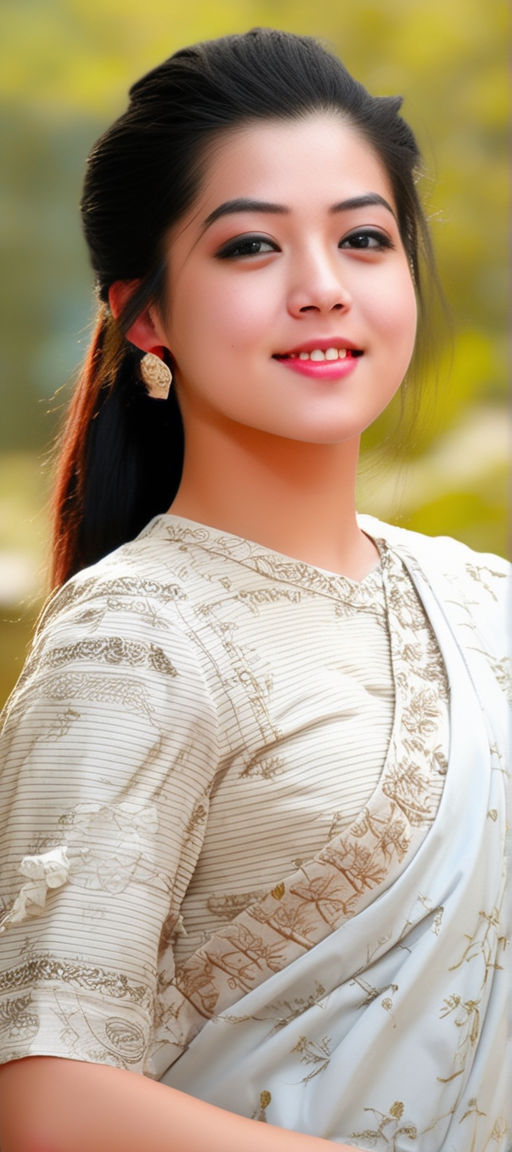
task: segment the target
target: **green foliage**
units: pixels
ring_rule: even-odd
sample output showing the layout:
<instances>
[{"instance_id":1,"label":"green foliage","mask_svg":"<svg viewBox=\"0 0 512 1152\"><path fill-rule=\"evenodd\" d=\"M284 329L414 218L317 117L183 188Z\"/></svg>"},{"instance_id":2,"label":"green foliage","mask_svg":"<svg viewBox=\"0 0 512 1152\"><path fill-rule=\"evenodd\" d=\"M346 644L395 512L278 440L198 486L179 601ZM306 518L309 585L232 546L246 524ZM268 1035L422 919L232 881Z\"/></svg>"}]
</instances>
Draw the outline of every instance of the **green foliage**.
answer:
<instances>
[{"instance_id":1,"label":"green foliage","mask_svg":"<svg viewBox=\"0 0 512 1152\"><path fill-rule=\"evenodd\" d=\"M500 0L366 0L341 5L323 0L195 0L189 6L175 0L59 0L3 0L0 81L0 121L4 178L0 194L0 239L6 271L0 285L2 408L0 453L20 452L29 478L39 466L37 455L53 438L68 384L82 356L92 312L89 271L79 228L77 211L85 154L102 129L123 107L131 81L183 44L264 24L318 36L337 51L347 65L374 93L405 93L404 113L416 130L426 158L421 189L431 223L441 275L452 314L453 349L432 337L439 362L423 381L423 401L411 385L398 444L393 436L400 410L399 400L365 436L366 461L361 484L362 503L391 518L397 514L397 479L404 460L409 468L408 498L400 503L404 523L428 532L451 532L476 547L503 550L505 544L507 439L497 434L506 391L506 248L508 192L506 133L508 118L506 55L509 27L508 5ZM9 485L27 493L23 509L7 518L0 548L31 554L31 523L42 515L40 486L23 482L10 454L0 474L0 503L11 496ZM457 436L458 427L473 429L470 450L466 435ZM451 444L439 466L439 442ZM35 558L34 588L42 587ZM412 432L408 418L412 411L419 417ZM367 480L378 468L378 483Z\"/></svg>"}]
</instances>

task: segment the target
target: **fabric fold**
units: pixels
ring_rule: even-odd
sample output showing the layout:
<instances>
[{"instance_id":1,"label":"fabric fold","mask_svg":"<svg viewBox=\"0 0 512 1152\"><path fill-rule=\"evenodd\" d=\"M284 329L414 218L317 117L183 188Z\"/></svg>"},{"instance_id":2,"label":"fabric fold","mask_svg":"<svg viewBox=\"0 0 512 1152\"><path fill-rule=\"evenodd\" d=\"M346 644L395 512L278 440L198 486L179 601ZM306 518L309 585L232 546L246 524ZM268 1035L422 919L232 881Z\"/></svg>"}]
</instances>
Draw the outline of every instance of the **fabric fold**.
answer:
<instances>
[{"instance_id":1,"label":"fabric fold","mask_svg":"<svg viewBox=\"0 0 512 1152\"><path fill-rule=\"evenodd\" d=\"M69 878L71 865L65 846L58 846L41 855L28 855L23 858L19 867L20 876L27 878L13 904L0 923L0 932L4 932L10 924L20 923L29 918L41 915L45 907L49 891L63 886Z\"/></svg>"}]
</instances>

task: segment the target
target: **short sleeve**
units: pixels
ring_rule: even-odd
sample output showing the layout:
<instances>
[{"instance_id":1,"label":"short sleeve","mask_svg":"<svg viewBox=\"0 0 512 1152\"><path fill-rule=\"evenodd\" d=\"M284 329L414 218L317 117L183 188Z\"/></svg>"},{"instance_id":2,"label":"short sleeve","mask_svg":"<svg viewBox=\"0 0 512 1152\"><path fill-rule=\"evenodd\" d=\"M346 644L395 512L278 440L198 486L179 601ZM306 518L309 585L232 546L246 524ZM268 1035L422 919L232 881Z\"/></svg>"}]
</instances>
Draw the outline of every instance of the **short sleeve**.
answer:
<instances>
[{"instance_id":1,"label":"short sleeve","mask_svg":"<svg viewBox=\"0 0 512 1152\"><path fill-rule=\"evenodd\" d=\"M174 597L150 582L134 579L103 579L83 573L59 593L45 614L21 679L5 711L1 741L0 778L0 1061L35 1055L54 1055L145 1071L155 1016L159 983L173 978L172 934L179 922L180 906L201 848L218 754L216 714L193 646L180 622Z\"/></svg>"}]
</instances>

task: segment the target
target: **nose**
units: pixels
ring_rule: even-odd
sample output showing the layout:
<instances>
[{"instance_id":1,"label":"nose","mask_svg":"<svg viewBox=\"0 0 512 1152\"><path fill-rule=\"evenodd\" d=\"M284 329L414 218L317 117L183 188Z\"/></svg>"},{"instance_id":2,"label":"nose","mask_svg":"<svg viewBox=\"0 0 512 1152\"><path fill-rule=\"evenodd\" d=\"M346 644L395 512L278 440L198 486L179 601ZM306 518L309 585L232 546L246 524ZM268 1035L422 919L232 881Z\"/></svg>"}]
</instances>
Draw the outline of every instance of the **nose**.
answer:
<instances>
[{"instance_id":1,"label":"nose","mask_svg":"<svg viewBox=\"0 0 512 1152\"><path fill-rule=\"evenodd\" d=\"M288 296L288 305L290 313L296 317L310 312L325 313L348 310L352 302L351 294L343 274L341 260L329 252L310 256L301 260L300 267L295 267Z\"/></svg>"}]
</instances>

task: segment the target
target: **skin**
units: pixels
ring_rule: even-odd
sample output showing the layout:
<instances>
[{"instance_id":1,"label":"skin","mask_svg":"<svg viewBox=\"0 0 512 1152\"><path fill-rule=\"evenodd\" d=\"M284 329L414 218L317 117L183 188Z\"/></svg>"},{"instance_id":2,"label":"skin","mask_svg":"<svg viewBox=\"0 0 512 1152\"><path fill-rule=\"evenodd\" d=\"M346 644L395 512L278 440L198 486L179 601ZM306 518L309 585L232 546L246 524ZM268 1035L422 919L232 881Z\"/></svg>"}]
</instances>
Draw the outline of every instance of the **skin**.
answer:
<instances>
[{"instance_id":1,"label":"skin","mask_svg":"<svg viewBox=\"0 0 512 1152\"><path fill-rule=\"evenodd\" d=\"M42 1056L12 1062L0 1068L0 1152L324 1152L335 1147L338 1152L357 1152L352 1145L339 1144L260 1123L218 1108L142 1076L104 1065Z\"/></svg>"},{"instance_id":2,"label":"skin","mask_svg":"<svg viewBox=\"0 0 512 1152\"><path fill-rule=\"evenodd\" d=\"M182 483L170 511L249 538L306 561L360 579L376 564L375 547L357 528L354 491L361 433L384 409L400 385L412 356L416 327L416 299L407 256L400 237L390 180L378 157L359 133L335 114L317 113L300 120L249 124L225 135L212 152L198 200L168 238L167 307L142 314L128 336L144 350L170 350L174 365L174 378L185 427L186 446ZM297 374L275 356L315 339L352 343L362 354L351 371L336 380L321 381ZM212 217L224 203L241 198L281 206L287 211L239 210ZM333 211L333 205L370 195L385 202ZM112 308L118 313L131 286L116 284L111 293Z\"/></svg>"}]
</instances>

